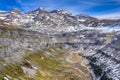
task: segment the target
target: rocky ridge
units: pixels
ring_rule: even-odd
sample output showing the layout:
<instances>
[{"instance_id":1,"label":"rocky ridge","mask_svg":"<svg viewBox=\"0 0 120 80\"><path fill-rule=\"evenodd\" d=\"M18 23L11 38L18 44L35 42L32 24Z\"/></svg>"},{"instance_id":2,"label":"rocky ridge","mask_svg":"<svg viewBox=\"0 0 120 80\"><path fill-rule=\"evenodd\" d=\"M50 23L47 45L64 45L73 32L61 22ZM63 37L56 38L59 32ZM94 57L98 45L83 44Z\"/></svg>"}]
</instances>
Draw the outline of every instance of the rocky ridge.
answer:
<instances>
[{"instance_id":1,"label":"rocky ridge","mask_svg":"<svg viewBox=\"0 0 120 80\"><path fill-rule=\"evenodd\" d=\"M25 13L19 11L19 10L15 8L10 11L6 12L0 12L0 19L2 19L14 25L16 25L28 30L32 30L41 32L45 33L46 32L52 33L59 32L68 32L77 31L81 29L82 26L82 28L93 27L107 27L109 26L114 27L118 26L119 28L120 22L119 24L120 20L119 19L117 20L109 20L105 19L103 20L97 19L97 18L82 14L76 15L74 15L68 11L63 9L57 10L49 11L43 8L39 8L35 10L27 12L23 12Z\"/></svg>"}]
</instances>

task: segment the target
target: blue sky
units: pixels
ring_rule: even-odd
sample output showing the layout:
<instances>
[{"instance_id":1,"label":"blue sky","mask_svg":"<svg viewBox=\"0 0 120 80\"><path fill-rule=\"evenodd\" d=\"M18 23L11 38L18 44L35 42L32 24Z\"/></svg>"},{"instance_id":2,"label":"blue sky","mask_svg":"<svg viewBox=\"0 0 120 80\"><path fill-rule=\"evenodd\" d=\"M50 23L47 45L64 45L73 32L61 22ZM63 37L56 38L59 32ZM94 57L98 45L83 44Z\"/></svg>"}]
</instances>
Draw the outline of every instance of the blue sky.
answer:
<instances>
[{"instance_id":1,"label":"blue sky","mask_svg":"<svg viewBox=\"0 0 120 80\"><path fill-rule=\"evenodd\" d=\"M107 15L112 16L110 15L115 16L115 15L119 16L120 12L120 0L0 0L0 10L6 10L4 11L8 10L7 11L13 8L18 8L23 12L30 11L35 9L39 7L43 7L49 10L60 9L65 9L75 14L86 14L98 16L109 16Z\"/></svg>"}]
</instances>

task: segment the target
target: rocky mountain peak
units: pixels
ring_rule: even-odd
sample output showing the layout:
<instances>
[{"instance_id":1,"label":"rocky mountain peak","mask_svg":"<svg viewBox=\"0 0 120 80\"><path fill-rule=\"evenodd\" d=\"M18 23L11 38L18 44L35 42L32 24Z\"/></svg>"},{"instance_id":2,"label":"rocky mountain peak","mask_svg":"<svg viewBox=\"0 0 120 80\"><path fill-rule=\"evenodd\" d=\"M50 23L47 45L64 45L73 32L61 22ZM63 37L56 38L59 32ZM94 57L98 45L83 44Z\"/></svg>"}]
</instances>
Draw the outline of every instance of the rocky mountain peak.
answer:
<instances>
[{"instance_id":1,"label":"rocky mountain peak","mask_svg":"<svg viewBox=\"0 0 120 80\"><path fill-rule=\"evenodd\" d=\"M89 16L90 15L82 14L78 14L80 15L75 15L79 18L88 18L93 19L97 19L97 18Z\"/></svg>"},{"instance_id":2,"label":"rocky mountain peak","mask_svg":"<svg viewBox=\"0 0 120 80\"><path fill-rule=\"evenodd\" d=\"M9 11L11 12L20 13L20 10L18 8L14 8Z\"/></svg>"},{"instance_id":3,"label":"rocky mountain peak","mask_svg":"<svg viewBox=\"0 0 120 80\"><path fill-rule=\"evenodd\" d=\"M32 12L44 13L48 13L48 11L44 8L41 7L37 9Z\"/></svg>"},{"instance_id":4,"label":"rocky mountain peak","mask_svg":"<svg viewBox=\"0 0 120 80\"><path fill-rule=\"evenodd\" d=\"M72 15L72 13L66 10L62 9L59 9L51 11L51 13L63 14L66 15L67 14Z\"/></svg>"}]
</instances>

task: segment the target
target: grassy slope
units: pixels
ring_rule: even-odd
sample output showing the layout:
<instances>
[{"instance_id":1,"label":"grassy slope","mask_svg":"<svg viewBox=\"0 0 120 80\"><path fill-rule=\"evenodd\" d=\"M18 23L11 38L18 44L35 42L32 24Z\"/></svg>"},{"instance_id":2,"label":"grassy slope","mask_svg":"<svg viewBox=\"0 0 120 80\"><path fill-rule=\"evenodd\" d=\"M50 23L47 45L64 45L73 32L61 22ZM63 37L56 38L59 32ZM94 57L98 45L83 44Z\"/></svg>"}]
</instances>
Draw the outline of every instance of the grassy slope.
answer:
<instances>
[{"instance_id":1,"label":"grassy slope","mask_svg":"<svg viewBox=\"0 0 120 80\"><path fill-rule=\"evenodd\" d=\"M0 80L4 80L6 78L10 80L18 79L19 80L86 80L86 78L81 78L80 75L83 77L86 77L77 70L75 69L74 68L73 64L72 64L68 62L66 62L65 58L66 54L67 56L68 54L59 48L57 47L50 47L40 50L36 50L36 51L32 53L28 50L25 50L26 55L27 54L30 53L30 55L25 56L23 60L20 63L20 61L13 63L6 63L5 60L0 58ZM5 24L8 23L2 20L0 20L0 26L1 24L0 28L1 32L3 31L4 33L4 30L9 31L9 30L12 31L17 30L26 31L18 28L19 27L13 26L10 24ZM24 73L24 72L21 67L22 66L23 66L27 68L31 68L29 69L34 70L36 71L36 73L34 77L30 76L27 75L29 74ZM39 69L34 69L32 66L33 64L39 67L37 68ZM7 48L7 46L0 46L1 49ZM30 44L33 44L33 42L30 42Z\"/></svg>"},{"instance_id":2,"label":"grassy slope","mask_svg":"<svg viewBox=\"0 0 120 80\"><path fill-rule=\"evenodd\" d=\"M47 48L42 50L38 50L31 54L23 58L25 59L20 63L17 64L13 63L9 63L0 70L0 80L1 80L6 76L8 76L9 79L14 80L16 78L21 80L23 78L26 80L86 80L85 76L83 74L82 77L84 78L79 77L79 75L81 75L79 71L73 68L72 64L71 64L65 61L64 56L68 53L66 53L62 50L58 48L54 47L50 48L50 47ZM24 73L22 69L21 70L21 66L23 66L29 68L30 68L36 71L36 73L34 77L31 77ZM33 64L39 67L37 68L39 69L34 69L32 66ZM5 61L1 59L0 62ZM47 54L49 53L50 55Z\"/></svg>"}]
</instances>

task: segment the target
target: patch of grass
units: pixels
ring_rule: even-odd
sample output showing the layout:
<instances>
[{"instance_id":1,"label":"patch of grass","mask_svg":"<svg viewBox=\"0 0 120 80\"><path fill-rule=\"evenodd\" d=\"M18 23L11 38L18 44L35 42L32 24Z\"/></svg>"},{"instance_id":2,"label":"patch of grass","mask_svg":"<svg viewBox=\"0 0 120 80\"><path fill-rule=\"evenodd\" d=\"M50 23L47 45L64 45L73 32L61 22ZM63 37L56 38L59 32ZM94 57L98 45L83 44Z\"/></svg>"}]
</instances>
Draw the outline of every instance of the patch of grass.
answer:
<instances>
[{"instance_id":1,"label":"patch of grass","mask_svg":"<svg viewBox=\"0 0 120 80\"><path fill-rule=\"evenodd\" d=\"M5 46L0 46L0 49L8 49L8 45L3 45Z\"/></svg>"},{"instance_id":2,"label":"patch of grass","mask_svg":"<svg viewBox=\"0 0 120 80\"><path fill-rule=\"evenodd\" d=\"M5 62L3 58L0 58L0 62Z\"/></svg>"},{"instance_id":3,"label":"patch of grass","mask_svg":"<svg viewBox=\"0 0 120 80\"><path fill-rule=\"evenodd\" d=\"M27 54L32 54L32 51L27 48L24 48L23 51Z\"/></svg>"},{"instance_id":4,"label":"patch of grass","mask_svg":"<svg viewBox=\"0 0 120 80\"><path fill-rule=\"evenodd\" d=\"M4 59L0 58L0 65L1 65L5 62Z\"/></svg>"},{"instance_id":5,"label":"patch of grass","mask_svg":"<svg viewBox=\"0 0 120 80\"><path fill-rule=\"evenodd\" d=\"M30 41L27 42L31 45L38 44L38 42Z\"/></svg>"},{"instance_id":6,"label":"patch of grass","mask_svg":"<svg viewBox=\"0 0 120 80\"><path fill-rule=\"evenodd\" d=\"M64 58L67 54L64 51L57 47L50 47L40 50L35 50L37 51L33 52L27 49L24 49L25 53L29 54L23 57L25 58L19 63L21 64L15 64L11 63L5 66L4 67L1 71L0 69L0 73L3 73L1 74L0 75L0 80L3 80L3 76L4 77L7 75L15 79L15 78L19 80L21 80L21 78L26 80L87 80L87 79L82 77L84 76L83 74L81 79L79 76L80 74L78 70L75 69L73 65L65 61ZM26 74L22 71L21 66L22 66L33 69L36 71L36 75L33 77L27 76L27 74ZM45 52L48 52L53 55L54 54L55 54L54 57L50 55L49 55ZM38 69L34 69L33 66L36 66L37 68ZM60 59L63 58L63 60ZM90 80L89 78L88 80Z\"/></svg>"},{"instance_id":7,"label":"patch of grass","mask_svg":"<svg viewBox=\"0 0 120 80\"><path fill-rule=\"evenodd\" d=\"M12 63L10 63L5 66L4 67L1 71L0 69L0 78L4 78L7 74L8 75L12 78L18 78L20 76L24 76L25 75L22 70L20 66Z\"/></svg>"},{"instance_id":8,"label":"patch of grass","mask_svg":"<svg viewBox=\"0 0 120 80\"><path fill-rule=\"evenodd\" d=\"M41 51L36 51L35 53L31 54L24 59L26 59L31 61L40 66L41 68L46 70L47 69L48 70L59 69L60 67L61 62L59 60L51 58L50 56L46 56L45 54L41 53Z\"/></svg>"}]
</instances>

